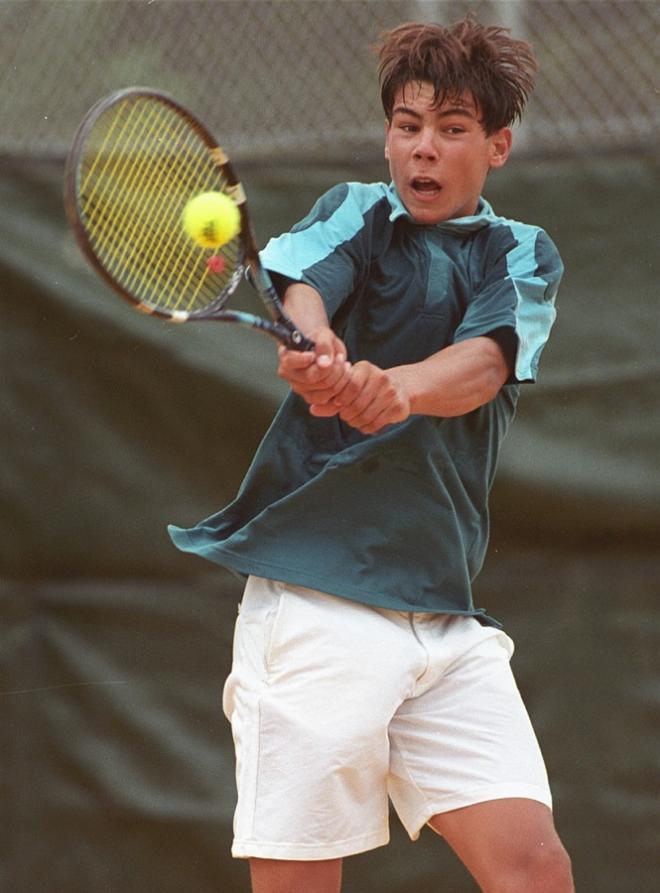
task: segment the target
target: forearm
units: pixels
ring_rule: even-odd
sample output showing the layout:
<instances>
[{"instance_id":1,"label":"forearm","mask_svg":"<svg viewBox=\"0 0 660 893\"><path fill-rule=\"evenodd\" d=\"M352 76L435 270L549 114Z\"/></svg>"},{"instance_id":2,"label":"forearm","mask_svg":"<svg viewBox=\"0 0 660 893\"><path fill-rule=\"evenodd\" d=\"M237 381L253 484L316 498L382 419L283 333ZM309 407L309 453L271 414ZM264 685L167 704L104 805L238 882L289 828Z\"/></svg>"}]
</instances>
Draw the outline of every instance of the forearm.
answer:
<instances>
[{"instance_id":1,"label":"forearm","mask_svg":"<svg viewBox=\"0 0 660 893\"><path fill-rule=\"evenodd\" d=\"M283 305L286 313L303 333L311 337L314 333L320 329L329 327L329 321L321 295L313 288L303 283L296 282L288 286L283 297Z\"/></svg>"},{"instance_id":2,"label":"forearm","mask_svg":"<svg viewBox=\"0 0 660 893\"><path fill-rule=\"evenodd\" d=\"M407 393L410 401L411 413L443 417L459 416L471 411L493 399L509 377L510 371L501 349L495 340L487 337L478 337L449 346L419 363L391 368L388 372Z\"/></svg>"}]
</instances>

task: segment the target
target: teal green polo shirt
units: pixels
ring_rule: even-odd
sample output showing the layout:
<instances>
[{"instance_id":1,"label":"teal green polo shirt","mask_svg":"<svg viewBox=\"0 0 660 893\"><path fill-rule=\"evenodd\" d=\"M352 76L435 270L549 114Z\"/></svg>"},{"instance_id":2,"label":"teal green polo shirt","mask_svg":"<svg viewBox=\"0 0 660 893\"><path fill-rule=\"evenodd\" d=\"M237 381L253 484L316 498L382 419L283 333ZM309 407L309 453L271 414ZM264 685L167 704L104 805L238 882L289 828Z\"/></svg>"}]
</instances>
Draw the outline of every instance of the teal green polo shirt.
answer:
<instances>
[{"instance_id":1,"label":"teal green polo shirt","mask_svg":"<svg viewBox=\"0 0 660 893\"><path fill-rule=\"evenodd\" d=\"M563 266L555 247L543 229L498 217L483 198L475 215L428 226L413 222L392 185L349 183L332 188L291 232L269 242L261 257L276 281L301 281L315 288L322 296L334 329L344 339L351 361L366 359L384 368L418 362L449 345L478 336L490 336L514 345L511 379L492 401L460 417L446 418L417 415L372 435L364 435L335 418L312 418L304 401L292 393L285 399L262 442L233 503L191 528L169 527L175 546L245 575L252 574L301 585L371 605L398 610L474 615L484 623L496 623L481 608L474 607L471 585L484 560L488 538L488 498L502 441L515 412L520 383L536 379L540 357L555 318L555 300Z\"/></svg>"}]
</instances>

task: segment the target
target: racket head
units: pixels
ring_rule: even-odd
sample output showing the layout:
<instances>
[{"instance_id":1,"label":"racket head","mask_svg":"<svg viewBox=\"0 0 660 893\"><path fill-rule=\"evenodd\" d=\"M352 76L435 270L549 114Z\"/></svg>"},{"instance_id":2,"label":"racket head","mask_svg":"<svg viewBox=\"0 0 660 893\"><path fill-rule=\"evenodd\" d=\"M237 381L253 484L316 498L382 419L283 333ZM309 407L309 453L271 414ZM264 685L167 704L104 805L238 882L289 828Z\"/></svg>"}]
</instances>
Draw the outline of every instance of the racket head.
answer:
<instances>
[{"instance_id":1,"label":"racket head","mask_svg":"<svg viewBox=\"0 0 660 893\"><path fill-rule=\"evenodd\" d=\"M243 188L227 156L206 127L193 114L167 94L153 89L133 87L116 91L94 104L78 128L65 167L65 205L67 216L80 247L95 268L118 293L145 312L180 321L216 317L243 277L247 265L259 262ZM203 248L191 239L183 229L182 218L185 205L194 195L210 191L222 192L233 199L240 213L240 230L236 236L220 248Z\"/></svg>"}]
</instances>

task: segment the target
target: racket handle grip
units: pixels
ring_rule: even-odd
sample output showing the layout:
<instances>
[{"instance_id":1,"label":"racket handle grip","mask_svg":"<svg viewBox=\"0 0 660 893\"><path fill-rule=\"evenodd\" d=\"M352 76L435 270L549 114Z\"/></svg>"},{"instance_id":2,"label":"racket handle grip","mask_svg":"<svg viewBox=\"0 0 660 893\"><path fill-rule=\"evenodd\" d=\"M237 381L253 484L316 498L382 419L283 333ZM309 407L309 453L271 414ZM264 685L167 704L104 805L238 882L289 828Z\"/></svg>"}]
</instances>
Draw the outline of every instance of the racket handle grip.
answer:
<instances>
[{"instance_id":1,"label":"racket handle grip","mask_svg":"<svg viewBox=\"0 0 660 893\"><path fill-rule=\"evenodd\" d=\"M315 343L304 335L297 329L291 333L291 339L295 348L300 351L313 351L315 348Z\"/></svg>"},{"instance_id":2,"label":"racket handle grip","mask_svg":"<svg viewBox=\"0 0 660 893\"><path fill-rule=\"evenodd\" d=\"M279 321L273 325L273 331L277 338L288 348L299 351L314 351L315 344L287 320L287 322Z\"/></svg>"}]
</instances>

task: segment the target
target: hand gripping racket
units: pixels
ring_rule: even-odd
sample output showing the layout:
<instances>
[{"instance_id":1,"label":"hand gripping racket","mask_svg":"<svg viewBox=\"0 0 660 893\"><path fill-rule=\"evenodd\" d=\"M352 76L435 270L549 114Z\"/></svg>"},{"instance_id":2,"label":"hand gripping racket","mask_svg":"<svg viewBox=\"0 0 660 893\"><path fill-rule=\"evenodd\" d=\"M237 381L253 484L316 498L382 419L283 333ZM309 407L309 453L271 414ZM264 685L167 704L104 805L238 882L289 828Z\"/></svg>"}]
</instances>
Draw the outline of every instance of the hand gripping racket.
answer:
<instances>
[{"instance_id":1,"label":"hand gripping racket","mask_svg":"<svg viewBox=\"0 0 660 893\"><path fill-rule=\"evenodd\" d=\"M146 88L122 89L97 102L86 115L77 132L66 164L65 203L68 220L86 257L116 291L143 312L174 321L213 320L236 323L266 332L291 349L311 350L314 346L285 314L276 291L259 259L243 189L231 164L208 130L188 111L166 94ZM223 193L233 199L240 213L240 231L220 248L203 248L184 232L182 214L190 198L209 191ZM224 307L246 273L273 320Z\"/></svg>"}]
</instances>

